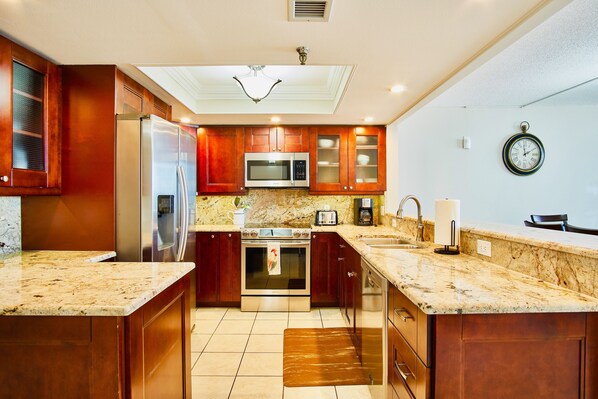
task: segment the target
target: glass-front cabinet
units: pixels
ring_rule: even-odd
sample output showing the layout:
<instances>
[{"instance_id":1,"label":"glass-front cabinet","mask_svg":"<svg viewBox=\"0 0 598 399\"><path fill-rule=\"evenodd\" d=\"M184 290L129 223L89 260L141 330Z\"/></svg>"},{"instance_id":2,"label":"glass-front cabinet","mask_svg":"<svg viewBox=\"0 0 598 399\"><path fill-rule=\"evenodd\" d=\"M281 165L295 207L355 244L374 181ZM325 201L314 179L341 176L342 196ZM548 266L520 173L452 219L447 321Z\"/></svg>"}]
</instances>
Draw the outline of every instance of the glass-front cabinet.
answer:
<instances>
[{"instance_id":1,"label":"glass-front cabinet","mask_svg":"<svg viewBox=\"0 0 598 399\"><path fill-rule=\"evenodd\" d=\"M357 194L366 193L382 193L386 188L386 162L385 129L381 127L323 126L312 128L310 134L310 150L311 155L310 164L311 181L310 192L315 193L331 193L342 194L353 193Z\"/></svg>"},{"instance_id":2,"label":"glass-front cabinet","mask_svg":"<svg viewBox=\"0 0 598 399\"><path fill-rule=\"evenodd\" d=\"M0 134L0 194L12 195L31 194L55 194L59 192L60 182L59 147L59 112L60 78L58 66L0 36Z\"/></svg>"}]
</instances>

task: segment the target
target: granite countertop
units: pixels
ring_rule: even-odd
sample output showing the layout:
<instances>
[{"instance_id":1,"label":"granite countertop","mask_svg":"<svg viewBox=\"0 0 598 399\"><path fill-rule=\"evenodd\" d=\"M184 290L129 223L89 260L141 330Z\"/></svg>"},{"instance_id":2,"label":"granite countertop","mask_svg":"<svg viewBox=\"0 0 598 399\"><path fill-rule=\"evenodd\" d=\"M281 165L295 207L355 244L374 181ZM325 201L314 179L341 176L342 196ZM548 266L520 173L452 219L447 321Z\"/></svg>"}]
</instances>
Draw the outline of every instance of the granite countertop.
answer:
<instances>
[{"instance_id":1,"label":"granite countertop","mask_svg":"<svg viewBox=\"0 0 598 399\"><path fill-rule=\"evenodd\" d=\"M581 294L467 255L461 254L453 256L440 255L433 252L435 245L423 242L423 248L407 250L387 250L371 248L359 241L359 235L372 236L398 235L396 230L386 227L366 228L348 225L340 225L333 228L314 227L313 231L335 231L355 249L382 274L426 314L462 314L519 313L574 312L589 312L598 311L598 298ZM414 237L401 237L412 240Z\"/></svg>"},{"instance_id":2,"label":"granite countertop","mask_svg":"<svg viewBox=\"0 0 598 399\"><path fill-rule=\"evenodd\" d=\"M188 262L183 263L97 262L116 256L115 252L109 251L25 251L0 257L0 315L24 315L119 316L128 316L193 269L195 264Z\"/></svg>"}]
</instances>

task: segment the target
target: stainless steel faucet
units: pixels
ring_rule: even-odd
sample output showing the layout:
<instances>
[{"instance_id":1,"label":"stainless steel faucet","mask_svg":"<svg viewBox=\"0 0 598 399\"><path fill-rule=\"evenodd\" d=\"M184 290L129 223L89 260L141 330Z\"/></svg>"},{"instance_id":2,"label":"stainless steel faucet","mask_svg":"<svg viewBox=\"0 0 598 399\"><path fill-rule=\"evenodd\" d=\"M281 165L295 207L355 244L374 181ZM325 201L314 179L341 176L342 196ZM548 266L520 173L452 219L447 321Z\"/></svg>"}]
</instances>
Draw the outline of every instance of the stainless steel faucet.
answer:
<instances>
[{"instance_id":1,"label":"stainless steel faucet","mask_svg":"<svg viewBox=\"0 0 598 399\"><path fill-rule=\"evenodd\" d=\"M416 241L423 241L423 229L424 229L421 210L421 205L418 199L413 195L406 195L401 201L397 210L396 217L403 220L403 209L404 205L407 200L412 199L415 201L417 208L417 223L418 221L417 230Z\"/></svg>"}]
</instances>

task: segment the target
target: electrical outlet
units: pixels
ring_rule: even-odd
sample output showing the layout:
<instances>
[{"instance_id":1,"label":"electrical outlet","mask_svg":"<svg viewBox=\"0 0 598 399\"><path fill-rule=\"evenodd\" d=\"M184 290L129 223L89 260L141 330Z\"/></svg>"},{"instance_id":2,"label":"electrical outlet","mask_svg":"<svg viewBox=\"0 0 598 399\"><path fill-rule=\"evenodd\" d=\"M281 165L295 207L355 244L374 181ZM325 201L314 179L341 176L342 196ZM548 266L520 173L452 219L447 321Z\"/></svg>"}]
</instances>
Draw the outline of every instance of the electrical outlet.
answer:
<instances>
[{"instance_id":1,"label":"electrical outlet","mask_svg":"<svg viewBox=\"0 0 598 399\"><path fill-rule=\"evenodd\" d=\"M392 218L391 222L391 226L393 227L397 227L397 222L395 218Z\"/></svg>"},{"instance_id":2,"label":"electrical outlet","mask_svg":"<svg viewBox=\"0 0 598 399\"><path fill-rule=\"evenodd\" d=\"M486 256L491 257L491 242L477 239L477 253Z\"/></svg>"}]
</instances>

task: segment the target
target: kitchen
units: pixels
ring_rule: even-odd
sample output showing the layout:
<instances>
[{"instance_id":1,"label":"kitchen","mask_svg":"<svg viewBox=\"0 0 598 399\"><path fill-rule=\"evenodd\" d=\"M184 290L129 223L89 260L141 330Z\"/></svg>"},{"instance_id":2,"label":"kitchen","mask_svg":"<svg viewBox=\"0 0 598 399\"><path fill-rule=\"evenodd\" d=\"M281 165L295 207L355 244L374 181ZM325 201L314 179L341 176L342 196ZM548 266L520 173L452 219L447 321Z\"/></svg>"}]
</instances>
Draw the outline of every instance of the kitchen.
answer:
<instances>
[{"instance_id":1,"label":"kitchen","mask_svg":"<svg viewBox=\"0 0 598 399\"><path fill-rule=\"evenodd\" d=\"M575 132L568 131L568 135L577 134L582 137L595 120L589 114L596 106L583 106L567 109L566 123L557 113L533 107L516 111L505 109L477 109L473 107L459 110L431 107L420 109L424 104L416 100L436 86L449 94L451 90L441 84L449 85L451 78L461 78L458 73L453 73L465 60L491 42L497 46L482 54L480 59L465 66L461 71L471 68L516 39L521 37L562 8L567 11L566 2L511 2L498 6L463 1L459 9L463 14L455 17L454 6L437 4L411 8L412 14L405 13L398 24L407 31L419 32L409 39L415 42L420 41L419 47L427 49L426 54L418 53L417 62L403 70L406 75L413 74L413 69L425 69L426 73L405 81L408 90L396 95L384 88L384 94L375 98L367 93L375 76L382 73L376 69L376 65L386 65L382 59L368 64L362 57L376 58L381 55L369 51L367 40L385 42L377 34L391 36L388 29L399 29L395 20L379 25L380 32L356 31L355 46L362 51L352 51L354 59L334 48L318 47L317 35L326 37L329 29L337 29L336 24L346 18L351 8L344 7L335 1L330 23L318 23L286 22L287 4L278 4L277 18L280 23L288 24L291 30L301 30L301 41L294 41L289 50L278 54L272 49L272 59L260 55L260 49L270 40L263 38L257 30L254 35L223 37L218 45L228 50L216 61L211 61L200 54L193 61L188 49L199 47L208 53L215 52L214 43L206 42L206 32L219 32L223 27L214 25L222 21L233 21L232 17L214 5L203 4L198 7L199 22L181 7L167 10L155 4L148 8L154 12L165 13L169 11L175 20L187 28L186 36L195 38L194 45L184 46L185 40L182 34L174 38L171 32L156 30L138 43L146 41L146 52L134 49L111 56L109 52L96 50L94 55L85 52L83 47L86 42L97 42L93 29L79 31L82 36L80 43L71 37L61 49L50 50L51 35L43 35L16 25L17 17L24 18L23 11L30 7L18 2L6 3L6 14L13 18L2 18L2 33L28 47L50 56L62 65L95 64L117 64L124 73L145 86L155 98L153 102L156 108L155 113L160 112L161 102L172 105L172 114L167 118L179 122L184 115L192 118L191 124L196 124L208 132L219 126L235 126L243 131L245 137L239 142L239 136L235 135L234 145L240 144L241 149L232 156L233 146L226 146L232 152L222 160L230 164L232 160L238 161L247 150L247 127L267 127L268 134L272 133L276 136L280 128L291 127L321 128L325 125L344 126L347 131L362 128L366 131L378 129L377 137L385 138L386 156L377 158L387 162L386 166L379 165L379 173L386 173L379 180L384 186L360 190L361 195L342 195L343 186L337 187L338 191L328 190L329 194L322 194L322 189L311 189L316 180L310 176L310 189L279 189L247 188L245 192L239 192L240 187L245 187L245 179L240 180L237 176L223 176L230 180L223 183L238 184L226 195L213 194L209 174L202 180L201 151L198 155L199 173L196 222L198 230L197 236L208 234L207 238L217 234L220 243L219 256L223 265L228 263L223 258L228 253L226 241L230 235L241 234L238 228L233 225L228 213L235 211L234 198L239 196L247 208L244 214L247 223L292 221L313 224L316 211L324 209L326 205L337 212L340 225L336 227L313 227L312 235L316 235L315 241L326 236L329 240L328 245L321 253L330 255L340 245L351 247L376 265L384 261L380 252L368 248L366 244L356 239L356 235L351 227L354 217L354 200L360 198L372 198L374 203L374 223L390 229L395 234L392 224L397 223L400 234L411 241L415 240L416 232L414 215L416 208L411 201L405 205L406 220L394 218L400 199L413 192L420 200L424 217L424 240L433 242L434 199L447 197L462 199L462 219L469 221L480 220L487 223L469 223L461 227L461 251L465 254L457 257L463 259L467 255L556 284L580 293L596 297L595 286L595 243L591 237L559 235L555 232L531 231L523 228L522 222L531 213L546 213L569 212L571 219L577 217L575 224L590 227L597 226L588 203L592 198L592 180L583 181L587 188L582 195L562 194L572 191L555 188L545 192L533 188L539 185L553 187L557 168L565 169L559 173L572 175L574 169L566 169L564 158L560 164L554 161L558 150L564 143L550 138L573 126ZM216 63L240 65L250 62L264 62L272 65L297 63L296 47L305 44L311 47L306 66L347 64L360 66L350 77L349 85L339 101L331 107L337 111L328 115L312 111L306 114L286 113L280 108L278 112L260 110L261 114L247 114L241 111L232 115L224 115L217 112L191 115L188 108L131 64L149 67L156 64L181 65L212 65ZM95 218L92 212L82 212L80 216L67 219L70 227L75 233L72 239L66 240L54 237L56 249L78 249L112 251L116 249L111 231L111 223L97 225L97 219L111 220L115 218L112 208L111 191L103 191L102 185L111 185L113 162L109 157L98 155L110 153L112 144L96 140L90 132L86 138L88 146L84 146L73 136L69 136L68 129L73 129L72 123L63 120L62 131L62 197L50 196L46 198L63 199L49 205L58 209L81 195L89 209L97 209ZM24 192L21 196L1 197L2 220L8 227L0 226L1 241L11 247L30 249L39 249L28 244L38 239L53 240L43 233L55 230L58 218L36 216L26 210L41 199ZM547 146L547 156L545 164L537 174L523 177L513 176L505 169L499 156L502 145L509 136L518 132L519 125L522 120L529 120L531 132L542 138ZM87 131L114 132L114 76L112 82L97 79L98 90L112 84L111 90L97 91L93 96L83 97L80 102L83 111L83 104L93 104L96 118L90 121L82 117L75 122L79 124L96 124ZM239 305L235 301L217 297L206 299L206 305L220 304L233 307L231 311L220 315L222 322L238 319L237 327L241 330L246 321L245 317L254 317L254 326L268 325L257 319L265 316L248 312L233 312ZM312 152L313 144L327 146L308 130L306 143L310 158L310 174L331 166L318 163L332 161L317 158L317 150ZM281 26L268 26L267 11L259 6L238 3L236 12L240 14L255 13L265 31L280 29ZM399 269L381 271L389 281L406 290L405 294L413 300L422 299L422 295L401 286L401 278L408 282L409 274L397 275ZM268 98L256 105L242 93L230 106L234 106L235 101L243 107L268 105L269 100L275 101L277 90L283 86L278 84ZM30 17L48 14L56 17L53 23L64 22L64 17L59 17L58 9L46 9L42 4ZM318 317L321 324L334 325L331 321L325 307L307 314L303 317ZM492 248L490 258L476 252L476 240L490 241ZM291 328L318 323L299 323L302 312L287 314L287 326ZM241 375L237 377L228 375L220 379L228 381L234 397L240 393L232 387L236 380L239 384L252 377ZM159 49L164 52L162 60L153 59L147 51L159 52L153 45L162 41L167 36L170 44ZM135 35L145 31L139 21L128 18L122 25L132 24L127 33ZM455 36L434 39L428 37L434 26L445 35L451 31ZM423 28L409 21L408 14L413 21L424 15L433 19ZM70 168L71 162L91 162L92 168L75 170ZM405 38L397 37L397 48L405 50L418 45L405 43ZM268 375L267 379L283 392L281 377ZM406 262L418 249L391 256ZM472 137L471 150L464 149L460 142L462 136ZM115 32L104 32L101 37L106 41L121 39ZM509 186L529 200L523 202L510 199L518 197L509 193ZM472 190L473 182L496 182L496 187L482 183L483 190ZM335 294L330 291L319 306L335 302ZM75 67L66 84L63 74L63 87L74 87ZM82 194L70 190L74 181L86 188ZM514 22L512 29L504 35L505 43L494 39ZM92 243L98 247L75 248L76 242ZM198 317L196 328L214 323ZM94 5L95 14L109 18L101 7ZM248 48L246 54L236 54L229 49L237 49L241 46ZM272 124L269 119L273 115L282 114L280 123ZM478 133L489 129L493 132L491 141ZM445 14L454 16L443 23L441 7L447 7ZM348 136L348 133L327 131L326 136ZM65 102L65 96L74 94L63 91L63 105L76 106L71 102ZM362 118L372 114L377 118L372 122L365 122ZM382 88L402 81L400 77L388 83L383 83ZM499 154L497 159L484 150L484 146ZM198 239L198 257L197 265L201 265L201 246ZM360 99L354 100L354 93L358 88L362 90ZM70 24L62 24L54 34L69 28ZM486 222L505 223L518 226L507 226L491 225ZM340 397L347 392L336 388L334 395ZM132 14L132 9L120 16L109 15L119 19ZM380 7L398 11L394 5L386 4ZM285 397L291 397L293 391L284 387ZM432 258L440 264L449 265L445 259ZM591 145L575 146L575 151L582 151L581 147L589 149ZM217 328L217 324L211 333L199 334L195 331L194 336L211 335ZM441 57L446 63L434 62L433 57ZM358 165L357 159L350 158L349 165ZM242 16L234 22L240 26L244 23ZM229 172L237 173L243 168L229 168ZM586 397L592 397L590 386L586 388ZM561 310L566 308L568 302L563 297ZM367 12L363 8L353 5L355 11ZM460 30L449 24L469 26ZM352 177L355 184L366 184L357 180L361 177ZM484 270L493 268L485 263L480 263ZM404 53L396 52L392 57L404 57ZM294 131L294 137L302 137L303 133ZM443 129L445 122L450 120L449 129ZM115 72L103 70L104 77ZM334 272L334 266L331 262L327 269ZM543 196L550 197L551 201L541 201ZM15 195L5 191L0 191L1 195ZM315 244L312 236L312 261ZM95 18L85 21L92 26ZM360 227L371 232L374 227ZM203 100L198 103L204 105L211 100ZM459 46L446 44L452 40ZM345 244L338 244L339 239L346 240ZM193 376L194 380L201 380L202 376ZM135 84L130 81L127 87L131 88ZM241 250L234 249L234 253L241 254ZM484 303L483 298L479 297L477 302ZM194 387L194 394L202 392ZM394 65L401 65L400 60L396 60ZM375 230L380 231L383 236L387 230ZM577 0L570 5L581 4ZM213 99L214 107L219 103ZM380 129L386 132L382 137ZM495 198L502 198L497 204ZM466 257L467 264L472 258ZM64 137L72 137L66 142ZM550 251L556 247L560 251ZM349 101L355 101L351 107ZM208 185L202 189L201 184ZM201 145L201 130L199 140Z\"/></svg>"}]
</instances>

